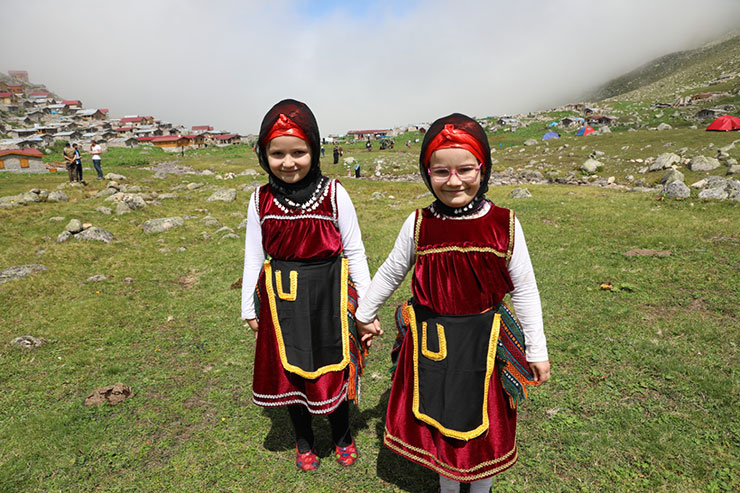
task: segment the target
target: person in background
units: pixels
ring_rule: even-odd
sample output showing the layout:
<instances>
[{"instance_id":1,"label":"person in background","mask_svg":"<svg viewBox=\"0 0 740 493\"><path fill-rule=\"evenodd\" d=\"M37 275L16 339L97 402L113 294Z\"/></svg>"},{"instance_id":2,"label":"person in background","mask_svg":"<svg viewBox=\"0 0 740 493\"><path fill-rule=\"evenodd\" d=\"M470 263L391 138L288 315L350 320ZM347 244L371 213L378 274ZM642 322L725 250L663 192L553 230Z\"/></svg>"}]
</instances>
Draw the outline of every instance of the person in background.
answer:
<instances>
[{"instance_id":1,"label":"person in background","mask_svg":"<svg viewBox=\"0 0 740 493\"><path fill-rule=\"evenodd\" d=\"M93 165L97 173L97 180L103 180L103 176L101 164L101 158L102 148L94 139L91 143L90 154L91 152Z\"/></svg>"},{"instance_id":2,"label":"person in background","mask_svg":"<svg viewBox=\"0 0 740 493\"><path fill-rule=\"evenodd\" d=\"M77 180L77 177L74 151L71 146L69 142L66 142L64 148L63 152L63 156L65 161L65 165L68 172L69 182L71 183Z\"/></svg>"},{"instance_id":3,"label":"person in background","mask_svg":"<svg viewBox=\"0 0 740 493\"><path fill-rule=\"evenodd\" d=\"M82 165L81 156L77 143L72 144L74 156L73 158L74 160L74 168L76 180L84 184L82 169Z\"/></svg>"}]
</instances>

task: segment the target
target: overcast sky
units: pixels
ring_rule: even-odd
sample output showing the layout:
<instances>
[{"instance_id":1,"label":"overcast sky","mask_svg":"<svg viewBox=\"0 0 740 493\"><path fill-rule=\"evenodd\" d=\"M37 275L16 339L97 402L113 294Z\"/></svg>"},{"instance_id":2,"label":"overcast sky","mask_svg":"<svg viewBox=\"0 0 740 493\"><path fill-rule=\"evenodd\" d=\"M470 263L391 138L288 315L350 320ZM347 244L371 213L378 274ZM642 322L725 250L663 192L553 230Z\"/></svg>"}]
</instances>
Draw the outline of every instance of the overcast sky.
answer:
<instances>
[{"instance_id":1,"label":"overcast sky","mask_svg":"<svg viewBox=\"0 0 740 493\"><path fill-rule=\"evenodd\" d=\"M740 0L470 0L388 1L227 0L193 1L127 0L123 3L95 0L24 0L3 3L0 36L0 71L27 69L32 82L41 83L64 98L81 99L87 108L108 107L115 118L128 114L150 114L160 119L188 125L205 124L240 133L256 133L264 113L278 100L290 97L306 102L316 114L322 135L356 129L386 128L410 123L427 122L455 111L477 116L527 112L578 100L585 92L660 55L700 45L740 25Z\"/></svg>"}]
</instances>

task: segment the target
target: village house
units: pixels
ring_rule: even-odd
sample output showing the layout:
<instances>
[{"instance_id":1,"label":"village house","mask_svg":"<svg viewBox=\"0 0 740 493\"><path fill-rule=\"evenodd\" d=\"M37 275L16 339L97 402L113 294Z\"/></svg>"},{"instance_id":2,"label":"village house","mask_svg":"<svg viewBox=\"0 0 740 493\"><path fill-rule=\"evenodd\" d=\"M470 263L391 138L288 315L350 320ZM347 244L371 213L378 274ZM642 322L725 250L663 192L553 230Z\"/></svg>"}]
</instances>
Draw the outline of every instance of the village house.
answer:
<instances>
[{"instance_id":1,"label":"village house","mask_svg":"<svg viewBox=\"0 0 740 493\"><path fill-rule=\"evenodd\" d=\"M192 126L191 129L193 133L201 133L211 131L213 130L213 127L208 125L199 125L197 126Z\"/></svg>"},{"instance_id":2,"label":"village house","mask_svg":"<svg viewBox=\"0 0 740 493\"><path fill-rule=\"evenodd\" d=\"M48 92L40 91L34 91L36 92L31 92L28 97L30 99L46 99L50 96Z\"/></svg>"},{"instance_id":3,"label":"village house","mask_svg":"<svg viewBox=\"0 0 740 493\"><path fill-rule=\"evenodd\" d=\"M0 103L7 105L13 104L15 101L15 96L12 92L8 91L6 92L0 92Z\"/></svg>"},{"instance_id":4,"label":"village house","mask_svg":"<svg viewBox=\"0 0 740 493\"><path fill-rule=\"evenodd\" d=\"M352 130L347 132L347 137L354 140L377 140L386 136L390 129L379 129L375 130Z\"/></svg>"},{"instance_id":5,"label":"village house","mask_svg":"<svg viewBox=\"0 0 740 493\"><path fill-rule=\"evenodd\" d=\"M82 109L82 105L81 101L77 100L62 100L60 104L64 105L66 108L71 109L76 109L74 110Z\"/></svg>"},{"instance_id":6,"label":"village house","mask_svg":"<svg viewBox=\"0 0 740 493\"><path fill-rule=\"evenodd\" d=\"M137 138L131 137L125 138L113 138L107 142L108 147L124 147L131 148L138 147L138 142Z\"/></svg>"},{"instance_id":7,"label":"village house","mask_svg":"<svg viewBox=\"0 0 740 493\"><path fill-rule=\"evenodd\" d=\"M192 134L188 135L183 135L184 138L188 139L188 145L193 148L200 148L205 147L205 136L198 134Z\"/></svg>"},{"instance_id":8,"label":"village house","mask_svg":"<svg viewBox=\"0 0 740 493\"><path fill-rule=\"evenodd\" d=\"M567 128L574 125L581 126L584 124L584 119L579 117L569 116L571 117L566 117L561 120L561 124L565 127Z\"/></svg>"},{"instance_id":9,"label":"village house","mask_svg":"<svg viewBox=\"0 0 740 493\"><path fill-rule=\"evenodd\" d=\"M707 108L698 111L693 117L700 120L705 120L712 119L716 118L726 113L726 111L720 108Z\"/></svg>"},{"instance_id":10,"label":"village house","mask_svg":"<svg viewBox=\"0 0 740 493\"><path fill-rule=\"evenodd\" d=\"M19 84L8 84L7 87L7 91L8 91L16 95L23 96L25 93L25 89L23 85Z\"/></svg>"},{"instance_id":11,"label":"village house","mask_svg":"<svg viewBox=\"0 0 740 493\"><path fill-rule=\"evenodd\" d=\"M182 149L189 146L190 140L183 136L177 135L169 136L149 137L150 141L153 145L162 149L167 152L178 152ZM147 139L147 137L142 137L142 139Z\"/></svg>"},{"instance_id":12,"label":"village house","mask_svg":"<svg viewBox=\"0 0 740 493\"><path fill-rule=\"evenodd\" d=\"M35 149L8 149L4 150L0 150L0 171L15 172L47 172L48 170L42 160L43 154L39 151Z\"/></svg>"},{"instance_id":13,"label":"village house","mask_svg":"<svg viewBox=\"0 0 740 493\"><path fill-rule=\"evenodd\" d=\"M237 134L221 134L213 136L213 141L216 146L223 146L241 143L241 136Z\"/></svg>"},{"instance_id":14,"label":"village house","mask_svg":"<svg viewBox=\"0 0 740 493\"><path fill-rule=\"evenodd\" d=\"M72 131L59 132L53 135L54 140L70 141L77 140L81 138L82 134L79 130L74 130Z\"/></svg>"},{"instance_id":15,"label":"village house","mask_svg":"<svg viewBox=\"0 0 740 493\"><path fill-rule=\"evenodd\" d=\"M9 76L27 83L29 82L29 79L28 72L24 70L9 70L8 73Z\"/></svg>"},{"instance_id":16,"label":"village house","mask_svg":"<svg viewBox=\"0 0 740 493\"><path fill-rule=\"evenodd\" d=\"M152 136L141 136L139 137L128 137L130 138L134 138L137 142L138 144L143 145L152 145L152 140L156 137Z\"/></svg>"},{"instance_id":17,"label":"village house","mask_svg":"<svg viewBox=\"0 0 740 493\"><path fill-rule=\"evenodd\" d=\"M593 124L610 125L614 122L614 118L608 116L602 115L598 115L596 116L592 116L588 118L588 122Z\"/></svg>"},{"instance_id":18,"label":"village house","mask_svg":"<svg viewBox=\"0 0 740 493\"><path fill-rule=\"evenodd\" d=\"M101 120L105 119L105 115L100 110L96 109L81 109L77 110L74 116L79 119L86 120Z\"/></svg>"}]
</instances>

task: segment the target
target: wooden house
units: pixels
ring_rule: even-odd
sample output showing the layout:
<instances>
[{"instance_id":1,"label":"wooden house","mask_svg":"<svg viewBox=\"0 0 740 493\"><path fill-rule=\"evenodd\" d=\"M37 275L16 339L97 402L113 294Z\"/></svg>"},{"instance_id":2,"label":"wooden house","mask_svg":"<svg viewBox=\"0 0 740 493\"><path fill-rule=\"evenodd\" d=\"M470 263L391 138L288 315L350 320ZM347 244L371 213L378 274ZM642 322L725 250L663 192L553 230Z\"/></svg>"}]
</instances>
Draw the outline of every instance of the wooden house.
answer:
<instances>
[{"instance_id":1,"label":"wooden house","mask_svg":"<svg viewBox=\"0 0 740 493\"><path fill-rule=\"evenodd\" d=\"M0 92L0 103L5 105L9 105L14 103L15 101L15 96L12 92L8 91L6 92Z\"/></svg>"},{"instance_id":2,"label":"wooden house","mask_svg":"<svg viewBox=\"0 0 740 493\"><path fill-rule=\"evenodd\" d=\"M6 150L0 150L0 172L4 171L11 172L47 172L48 170L42 160L43 154L39 151L35 149L8 149Z\"/></svg>"},{"instance_id":3,"label":"wooden house","mask_svg":"<svg viewBox=\"0 0 740 493\"><path fill-rule=\"evenodd\" d=\"M8 84L7 86L7 90L12 93L16 95L23 96L25 93L25 88L23 85L19 84Z\"/></svg>"},{"instance_id":4,"label":"wooden house","mask_svg":"<svg viewBox=\"0 0 740 493\"><path fill-rule=\"evenodd\" d=\"M223 146L228 145L237 144L241 143L241 136L237 134L222 134L213 136L213 141L215 145L219 146Z\"/></svg>"},{"instance_id":5,"label":"wooden house","mask_svg":"<svg viewBox=\"0 0 740 493\"><path fill-rule=\"evenodd\" d=\"M168 136L150 137L150 141L153 145L162 149L168 152L178 152L182 149L190 146L190 140L184 136L176 135L172 136Z\"/></svg>"},{"instance_id":6,"label":"wooden house","mask_svg":"<svg viewBox=\"0 0 740 493\"><path fill-rule=\"evenodd\" d=\"M385 137L390 130L391 129L378 129L374 130L352 130L347 132L347 136L349 139L360 140L376 140Z\"/></svg>"},{"instance_id":7,"label":"wooden house","mask_svg":"<svg viewBox=\"0 0 740 493\"><path fill-rule=\"evenodd\" d=\"M213 130L213 127L208 125L199 125L195 126L191 127L192 132L197 134L200 133L211 131Z\"/></svg>"},{"instance_id":8,"label":"wooden house","mask_svg":"<svg viewBox=\"0 0 740 493\"><path fill-rule=\"evenodd\" d=\"M31 92L28 97L30 99L34 99L32 100L39 99L46 99L49 97L49 93L44 91L34 91L36 92Z\"/></svg>"},{"instance_id":9,"label":"wooden house","mask_svg":"<svg viewBox=\"0 0 740 493\"><path fill-rule=\"evenodd\" d=\"M131 137L119 137L111 139L107 142L108 147L125 147L129 148L138 147L139 143L137 138Z\"/></svg>"},{"instance_id":10,"label":"wooden house","mask_svg":"<svg viewBox=\"0 0 740 493\"><path fill-rule=\"evenodd\" d=\"M192 134L188 135L183 135L184 138L188 139L188 145L193 148L200 148L205 147L205 137L201 134Z\"/></svg>"},{"instance_id":11,"label":"wooden house","mask_svg":"<svg viewBox=\"0 0 740 493\"><path fill-rule=\"evenodd\" d=\"M64 100L59 103L63 105L69 109L76 109L74 110L82 109L82 105L81 101L77 100Z\"/></svg>"}]
</instances>

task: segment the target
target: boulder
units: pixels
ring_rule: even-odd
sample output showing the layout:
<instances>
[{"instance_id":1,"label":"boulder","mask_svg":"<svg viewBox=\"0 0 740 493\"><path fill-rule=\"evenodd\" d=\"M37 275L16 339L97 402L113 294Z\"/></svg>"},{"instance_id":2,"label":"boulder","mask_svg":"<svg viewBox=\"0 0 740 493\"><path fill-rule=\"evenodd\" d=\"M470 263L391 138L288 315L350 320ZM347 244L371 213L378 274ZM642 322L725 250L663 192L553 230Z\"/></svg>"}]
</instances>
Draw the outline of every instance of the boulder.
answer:
<instances>
[{"instance_id":1,"label":"boulder","mask_svg":"<svg viewBox=\"0 0 740 493\"><path fill-rule=\"evenodd\" d=\"M240 236L234 233L229 233L221 237L219 241L226 239L240 239Z\"/></svg>"},{"instance_id":2,"label":"boulder","mask_svg":"<svg viewBox=\"0 0 740 493\"><path fill-rule=\"evenodd\" d=\"M593 159L588 159L581 165L580 170L590 174L594 173L599 169L603 167L603 165L600 161Z\"/></svg>"},{"instance_id":3,"label":"boulder","mask_svg":"<svg viewBox=\"0 0 740 493\"><path fill-rule=\"evenodd\" d=\"M221 226L221 225L220 221L216 218L211 216L207 216L202 219L202 221L206 227L217 227Z\"/></svg>"},{"instance_id":4,"label":"boulder","mask_svg":"<svg viewBox=\"0 0 740 493\"><path fill-rule=\"evenodd\" d=\"M47 201L50 202L65 202L70 201L68 197L64 192L60 191L53 191L48 194Z\"/></svg>"},{"instance_id":5,"label":"boulder","mask_svg":"<svg viewBox=\"0 0 740 493\"><path fill-rule=\"evenodd\" d=\"M110 187L99 191L93 196L96 198L108 197L113 195L117 193L119 189Z\"/></svg>"},{"instance_id":6,"label":"boulder","mask_svg":"<svg viewBox=\"0 0 740 493\"><path fill-rule=\"evenodd\" d=\"M108 215L112 214L112 210L109 208L102 206L100 206L95 209L96 211L106 215Z\"/></svg>"},{"instance_id":7,"label":"boulder","mask_svg":"<svg viewBox=\"0 0 740 493\"><path fill-rule=\"evenodd\" d=\"M525 147L526 146L530 146L535 145L539 142L535 139L529 139L524 142Z\"/></svg>"},{"instance_id":8,"label":"boulder","mask_svg":"<svg viewBox=\"0 0 740 493\"><path fill-rule=\"evenodd\" d=\"M679 198L684 199L690 197L690 189L681 181L674 181L665 185L663 190L667 198Z\"/></svg>"},{"instance_id":9,"label":"boulder","mask_svg":"<svg viewBox=\"0 0 740 493\"><path fill-rule=\"evenodd\" d=\"M73 234L79 233L82 229L82 222L77 219L73 219L66 225L65 230Z\"/></svg>"},{"instance_id":10,"label":"boulder","mask_svg":"<svg viewBox=\"0 0 740 493\"><path fill-rule=\"evenodd\" d=\"M131 210L136 210L141 209L146 207L147 205L144 199L140 196L135 194L125 193L121 199Z\"/></svg>"},{"instance_id":11,"label":"boulder","mask_svg":"<svg viewBox=\"0 0 740 493\"><path fill-rule=\"evenodd\" d=\"M679 155L672 153L664 153L657 157L655 161L649 166L648 171L656 171L671 168L673 164L679 163L681 159Z\"/></svg>"},{"instance_id":12,"label":"boulder","mask_svg":"<svg viewBox=\"0 0 740 493\"><path fill-rule=\"evenodd\" d=\"M76 240L91 241L100 241L105 243L109 243L115 239L113 235L109 232L101 228L95 227L91 227L73 236Z\"/></svg>"},{"instance_id":13,"label":"boulder","mask_svg":"<svg viewBox=\"0 0 740 493\"><path fill-rule=\"evenodd\" d=\"M189 190L194 190L200 188L205 184L203 183L190 183L185 187Z\"/></svg>"},{"instance_id":14,"label":"boulder","mask_svg":"<svg viewBox=\"0 0 740 493\"><path fill-rule=\"evenodd\" d=\"M729 194L724 187L720 188L707 188L699 192L698 198L702 199L711 199L724 200L728 198Z\"/></svg>"},{"instance_id":15,"label":"boulder","mask_svg":"<svg viewBox=\"0 0 740 493\"><path fill-rule=\"evenodd\" d=\"M44 339L35 337L30 335L23 336L17 337L11 341L11 345L24 349L32 349L41 346L45 342Z\"/></svg>"},{"instance_id":16,"label":"boulder","mask_svg":"<svg viewBox=\"0 0 740 493\"><path fill-rule=\"evenodd\" d=\"M720 167L720 163L718 159L701 156L696 156L691 159L688 166L690 170L695 171L710 171Z\"/></svg>"},{"instance_id":17,"label":"boulder","mask_svg":"<svg viewBox=\"0 0 740 493\"><path fill-rule=\"evenodd\" d=\"M109 277L103 274L97 274L86 279L85 281L86 283L95 282L100 282L107 279Z\"/></svg>"},{"instance_id":18,"label":"boulder","mask_svg":"<svg viewBox=\"0 0 740 493\"><path fill-rule=\"evenodd\" d=\"M29 264L23 265L9 267L0 271L0 284L10 281L23 278L35 272L42 272L48 270L45 266L38 264Z\"/></svg>"},{"instance_id":19,"label":"boulder","mask_svg":"<svg viewBox=\"0 0 740 493\"><path fill-rule=\"evenodd\" d=\"M21 201L26 203L30 203L41 202L41 198L38 194L31 192L26 192L22 194L21 195Z\"/></svg>"},{"instance_id":20,"label":"boulder","mask_svg":"<svg viewBox=\"0 0 740 493\"><path fill-rule=\"evenodd\" d=\"M660 183L665 185L674 181L679 181L684 182L684 174L679 171L675 169L671 169L666 172L666 174L661 178Z\"/></svg>"},{"instance_id":21,"label":"boulder","mask_svg":"<svg viewBox=\"0 0 740 493\"><path fill-rule=\"evenodd\" d=\"M178 197L177 193L161 193L156 197L160 200L169 199L174 199Z\"/></svg>"},{"instance_id":22,"label":"boulder","mask_svg":"<svg viewBox=\"0 0 740 493\"><path fill-rule=\"evenodd\" d=\"M527 188L514 188L510 194L510 197L516 199L526 198L530 198L533 196L532 195Z\"/></svg>"},{"instance_id":23,"label":"boulder","mask_svg":"<svg viewBox=\"0 0 740 493\"><path fill-rule=\"evenodd\" d=\"M740 174L740 165L736 164L729 166L727 170L727 175L733 175Z\"/></svg>"},{"instance_id":24,"label":"boulder","mask_svg":"<svg viewBox=\"0 0 740 493\"><path fill-rule=\"evenodd\" d=\"M107 180L126 180L127 178L123 175L118 174L114 173L108 173L103 177Z\"/></svg>"},{"instance_id":25,"label":"boulder","mask_svg":"<svg viewBox=\"0 0 740 493\"><path fill-rule=\"evenodd\" d=\"M57 236L56 241L58 243L62 243L68 241L69 239L72 235L69 231L64 231Z\"/></svg>"},{"instance_id":26,"label":"boulder","mask_svg":"<svg viewBox=\"0 0 740 493\"><path fill-rule=\"evenodd\" d=\"M127 203L122 201L123 202L118 202L116 205L116 215L122 215L133 212L132 211L132 210L128 205Z\"/></svg>"},{"instance_id":27,"label":"boulder","mask_svg":"<svg viewBox=\"0 0 740 493\"><path fill-rule=\"evenodd\" d=\"M148 234L165 232L175 227L180 227L184 225L184 219L181 217L174 216L176 217L150 219L142 225L143 232Z\"/></svg>"},{"instance_id":28,"label":"boulder","mask_svg":"<svg viewBox=\"0 0 740 493\"><path fill-rule=\"evenodd\" d=\"M669 124L665 123L661 123L657 126L657 130L668 130L672 129L672 126Z\"/></svg>"},{"instance_id":29,"label":"boulder","mask_svg":"<svg viewBox=\"0 0 740 493\"><path fill-rule=\"evenodd\" d=\"M213 193L207 200L207 202L219 201L230 202L236 200L237 193L235 189L221 189Z\"/></svg>"}]
</instances>

